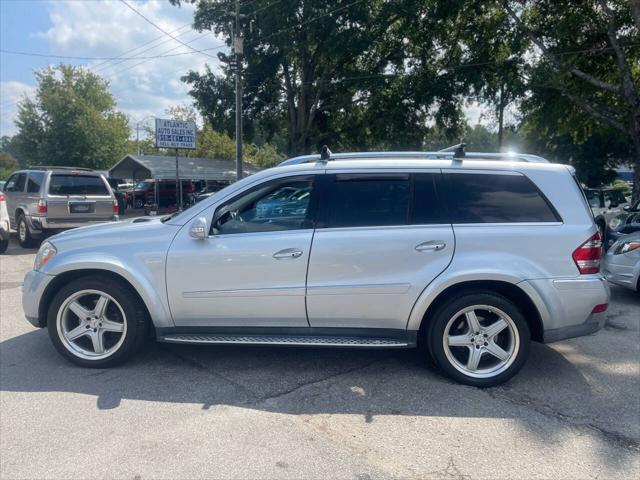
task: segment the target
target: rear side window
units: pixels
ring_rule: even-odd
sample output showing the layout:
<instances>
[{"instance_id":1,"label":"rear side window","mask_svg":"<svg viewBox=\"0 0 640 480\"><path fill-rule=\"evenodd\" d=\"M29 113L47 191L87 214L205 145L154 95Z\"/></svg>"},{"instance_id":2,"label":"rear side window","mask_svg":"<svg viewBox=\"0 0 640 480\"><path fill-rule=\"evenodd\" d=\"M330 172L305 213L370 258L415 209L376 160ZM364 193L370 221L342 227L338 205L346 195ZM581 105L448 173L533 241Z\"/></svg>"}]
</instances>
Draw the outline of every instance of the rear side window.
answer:
<instances>
[{"instance_id":1,"label":"rear side window","mask_svg":"<svg viewBox=\"0 0 640 480\"><path fill-rule=\"evenodd\" d=\"M558 222L560 218L532 181L523 175L501 174L478 174L456 173L448 175L449 183L448 194L452 219L452 223L507 223L530 222Z\"/></svg>"},{"instance_id":2,"label":"rear side window","mask_svg":"<svg viewBox=\"0 0 640 480\"><path fill-rule=\"evenodd\" d=\"M354 227L404 225L408 223L410 183L408 174L387 175L369 174L339 174L329 181L327 196L328 209L327 214L327 227Z\"/></svg>"},{"instance_id":3,"label":"rear side window","mask_svg":"<svg viewBox=\"0 0 640 480\"><path fill-rule=\"evenodd\" d=\"M39 193L40 189L44 176L44 172L30 172L27 183L27 193Z\"/></svg>"},{"instance_id":4,"label":"rear side window","mask_svg":"<svg viewBox=\"0 0 640 480\"><path fill-rule=\"evenodd\" d=\"M53 195L109 195L109 191L101 177L85 175L70 175L58 174L51 176L49 187L49 193Z\"/></svg>"},{"instance_id":5,"label":"rear side window","mask_svg":"<svg viewBox=\"0 0 640 480\"><path fill-rule=\"evenodd\" d=\"M412 205L412 224L422 224L420 225L431 224L450 223L440 204L437 193L436 184L441 176L440 174L426 173L414 174L414 191Z\"/></svg>"}]
</instances>

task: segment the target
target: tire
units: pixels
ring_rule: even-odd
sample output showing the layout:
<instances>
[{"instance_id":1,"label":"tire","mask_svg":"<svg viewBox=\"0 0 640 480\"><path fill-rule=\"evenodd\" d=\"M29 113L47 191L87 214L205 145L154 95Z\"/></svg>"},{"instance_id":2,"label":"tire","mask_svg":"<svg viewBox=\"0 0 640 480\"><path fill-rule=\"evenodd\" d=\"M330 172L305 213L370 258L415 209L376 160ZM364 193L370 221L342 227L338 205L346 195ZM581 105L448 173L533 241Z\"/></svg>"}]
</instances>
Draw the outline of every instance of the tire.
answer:
<instances>
[{"instance_id":1,"label":"tire","mask_svg":"<svg viewBox=\"0 0 640 480\"><path fill-rule=\"evenodd\" d=\"M7 239L5 240L0 240L0 254L1 254L5 253L8 248L9 242L9 240Z\"/></svg>"},{"instance_id":2,"label":"tire","mask_svg":"<svg viewBox=\"0 0 640 480\"><path fill-rule=\"evenodd\" d=\"M49 306L47 317L48 332L52 342L61 355L76 365L92 368L105 368L117 365L127 360L140 350L145 339L148 323L148 316L143 304L130 287L115 279L106 276L90 275L73 280L58 291ZM99 298L107 299L104 303L104 313L100 314ZM77 335L75 340L68 338Z\"/></svg>"},{"instance_id":3,"label":"tire","mask_svg":"<svg viewBox=\"0 0 640 480\"><path fill-rule=\"evenodd\" d=\"M136 198L135 200L135 204L133 208L138 209L144 208L143 207L144 205L144 201L141 199Z\"/></svg>"},{"instance_id":4,"label":"tire","mask_svg":"<svg viewBox=\"0 0 640 480\"><path fill-rule=\"evenodd\" d=\"M18 239L19 243L22 248L32 248L36 247L38 243L38 239L33 236L30 231L24 215L20 214L18 217L16 226L18 234Z\"/></svg>"},{"instance_id":5,"label":"tire","mask_svg":"<svg viewBox=\"0 0 640 480\"><path fill-rule=\"evenodd\" d=\"M431 318L427 331L427 345L432 358L437 367L446 375L459 383L479 387L492 387L503 383L515 375L523 366L528 356L530 341L530 332L526 320L515 304L502 295L489 291L475 290L461 292L439 307ZM471 328L472 323L476 325L475 329Z\"/></svg>"}]
</instances>

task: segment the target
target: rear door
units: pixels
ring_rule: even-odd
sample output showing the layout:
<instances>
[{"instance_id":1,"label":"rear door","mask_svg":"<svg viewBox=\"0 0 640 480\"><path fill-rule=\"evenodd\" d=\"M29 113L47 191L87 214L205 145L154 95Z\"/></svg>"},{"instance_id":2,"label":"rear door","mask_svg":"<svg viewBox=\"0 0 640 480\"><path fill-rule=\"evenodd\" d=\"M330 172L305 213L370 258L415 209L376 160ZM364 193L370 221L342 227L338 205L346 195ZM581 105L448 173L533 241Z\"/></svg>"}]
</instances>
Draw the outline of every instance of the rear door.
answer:
<instances>
[{"instance_id":1,"label":"rear door","mask_svg":"<svg viewBox=\"0 0 640 480\"><path fill-rule=\"evenodd\" d=\"M72 172L74 173L52 173L49 178L47 194L46 198L47 202L48 219L53 222L68 223L111 220L114 215L114 206L110 188L103 176Z\"/></svg>"},{"instance_id":2,"label":"rear door","mask_svg":"<svg viewBox=\"0 0 640 480\"><path fill-rule=\"evenodd\" d=\"M393 173L375 172L367 173L343 171L327 176L322 215L314 235L308 272L307 291L307 308L310 326L317 327L370 328L405 329L412 308L422 290L449 265L454 251L453 231L437 193L437 188L441 175L438 169L420 173Z\"/></svg>"}]
</instances>

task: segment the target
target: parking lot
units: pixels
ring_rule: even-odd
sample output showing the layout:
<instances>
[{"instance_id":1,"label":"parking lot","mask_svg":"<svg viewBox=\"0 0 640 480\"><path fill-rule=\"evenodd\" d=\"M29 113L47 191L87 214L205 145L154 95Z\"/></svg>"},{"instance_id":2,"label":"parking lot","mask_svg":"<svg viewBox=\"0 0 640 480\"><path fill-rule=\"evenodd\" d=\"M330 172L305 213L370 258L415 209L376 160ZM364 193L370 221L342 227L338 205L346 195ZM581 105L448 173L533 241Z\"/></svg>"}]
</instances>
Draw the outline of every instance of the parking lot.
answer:
<instances>
[{"instance_id":1,"label":"parking lot","mask_svg":"<svg viewBox=\"0 0 640 480\"><path fill-rule=\"evenodd\" d=\"M307 348L203 347L152 344L132 362L113 370L86 370L68 364L54 350L45 331L32 328L24 319L20 302L20 282L33 263L35 250L21 250L14 242L0 260L0 457L0 478L352 478L361 479L389 477L462 479L473 478L634 478L640 477L640 296L614 286L607 328L594 335L549 345L534 344L528 363L515 379L501 387L484 390L454 384L425 364L419 351L326 350Z\"/></svg>"}]
</instances>

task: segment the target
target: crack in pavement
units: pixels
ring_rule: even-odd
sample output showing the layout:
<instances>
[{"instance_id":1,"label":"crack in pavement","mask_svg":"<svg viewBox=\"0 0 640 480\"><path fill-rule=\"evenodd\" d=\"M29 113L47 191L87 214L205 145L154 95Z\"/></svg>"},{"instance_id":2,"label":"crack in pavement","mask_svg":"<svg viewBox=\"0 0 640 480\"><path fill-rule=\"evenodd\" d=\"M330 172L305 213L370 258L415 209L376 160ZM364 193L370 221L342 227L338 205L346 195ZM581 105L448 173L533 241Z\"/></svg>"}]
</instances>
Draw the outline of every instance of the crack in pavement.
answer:
<instances>
[{"instance_id":1,"label":"crack in pavement","mask_svg":"<svg viewBox=\"0 0 640 480\"><path fill-rule=\"evenodd\" d=\"M577 418L563 413L556 409L548 405L539 403L536 399L522 394L509 395L510 391L499 387L492 390L487 389L483 390L487 395L496 400L503 400L517 406L529 408L538 413L549 418L553 418L573 427L587 429L595 432L604 438L608 442L613 444L618 447L634 452L640 451L640 441L617 432L609 430L591 423L580 422Z\"/></svg>"},{"instance_id":2,"label":"crack in pavement","mask_svg":"<svg viewBox=\"0 0 640 480\"><path fill-rule=\"evenodd\" d=\"M325 376L325 377L308 382L300 384L292 388L267 397L261 397L259 403L266 402L284 397L305 387L324 382L356 371L365 369L378 362L382 361L382 359L377 359L362 365L338 372Z\"/></svg>"}]
</instances>

